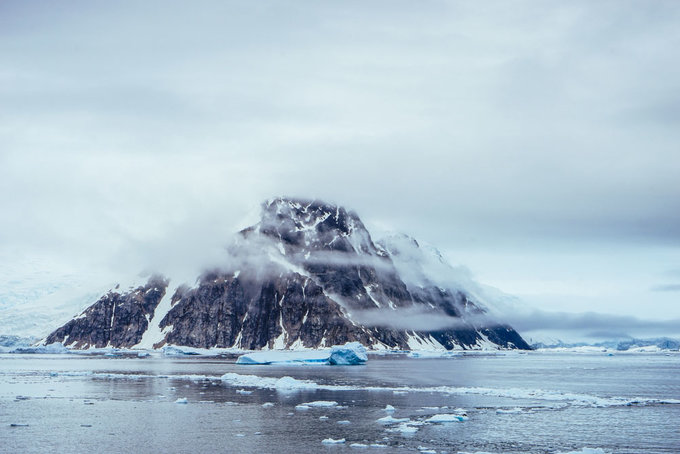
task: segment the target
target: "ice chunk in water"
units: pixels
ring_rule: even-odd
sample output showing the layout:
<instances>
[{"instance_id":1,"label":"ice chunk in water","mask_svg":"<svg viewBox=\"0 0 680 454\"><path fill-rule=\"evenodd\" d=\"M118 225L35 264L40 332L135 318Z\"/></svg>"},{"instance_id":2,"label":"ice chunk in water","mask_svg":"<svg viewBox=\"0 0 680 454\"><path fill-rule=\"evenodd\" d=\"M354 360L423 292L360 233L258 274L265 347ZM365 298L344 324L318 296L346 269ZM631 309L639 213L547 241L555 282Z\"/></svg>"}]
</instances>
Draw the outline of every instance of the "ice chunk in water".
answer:
<instances>
[{"instance_id":1,"label":"ice chunk in water","mask_svg":"<svg viewBox=\"0 0 680 454\"><path fill-rule=\"evenodd\" d=\"M365 347L360 342L349 342L342 346L336 346L332 347L329 362L332 365L357 365L365 363L368 359Z\"/></svg>"},{"instance_id":2,"label":"ice chunk in water","mask_svg":"<svg viewBox=\"0 0 680 454\"><path fill-rule=\"evenodd\" d=\"M338 439L329 438L322 440L323 445L324 444L340 444L345 443L345 439L344 438Z\"/></svg>"}]
</instances>

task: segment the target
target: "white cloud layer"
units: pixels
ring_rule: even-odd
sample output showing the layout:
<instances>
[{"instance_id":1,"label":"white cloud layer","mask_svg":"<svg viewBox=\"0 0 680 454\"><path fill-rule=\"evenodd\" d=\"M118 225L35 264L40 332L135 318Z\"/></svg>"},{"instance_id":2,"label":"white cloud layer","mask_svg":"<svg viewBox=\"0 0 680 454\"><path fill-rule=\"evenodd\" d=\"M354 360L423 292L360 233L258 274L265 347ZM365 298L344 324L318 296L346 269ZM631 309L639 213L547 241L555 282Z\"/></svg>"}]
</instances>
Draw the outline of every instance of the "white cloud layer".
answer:
<instances>
[{"instance_id":1,"label":"white cloud layer","mask_svg":"<svg viewBox=\"0 0 680 454\"><path fill-rule=\"evenodd\" d=\"M59 267L84 271L98 268L114 275L163 264L203 263L265 198L280 194L328 199L357 210L368 225L404 231L440 247L454 263L468 264L480 280L526 296L534 306L552 310L603 310L641 316L680 318L677 292L654 290L678 288L680 277L664 273L680 267L680 155L680 61L676 56L680 32L680 3L672 1L410 2L73 2L65 3L9 1L0 3L0 257L7 265L47 257L44 272L60 275Z\"/></svg>"}]
</instances>

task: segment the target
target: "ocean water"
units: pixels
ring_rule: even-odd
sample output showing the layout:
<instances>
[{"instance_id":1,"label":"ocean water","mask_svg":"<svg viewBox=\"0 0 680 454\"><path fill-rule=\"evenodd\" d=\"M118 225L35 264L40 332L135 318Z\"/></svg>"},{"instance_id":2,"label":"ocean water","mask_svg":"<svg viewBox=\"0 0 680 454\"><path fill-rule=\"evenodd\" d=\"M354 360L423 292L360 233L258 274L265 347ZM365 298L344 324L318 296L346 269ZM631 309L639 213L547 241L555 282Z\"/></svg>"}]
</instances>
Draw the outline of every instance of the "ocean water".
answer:
<instances>
[{"instance_id":1,"label":"ocean water","mask_svg":"<svg viewBox=\"0 0 680 454\"><path fill-rule=\"evenodd\" d=\"M435 452L542 453L575 452L634 453L680 453L680 354L631 354L510 353L495 355L463 356L441 359L413 359L401 355L371 356L366 366L236 366L233 357L114 357L70 355L0 355L0 452L7 453L260 453ZM434 414L461 415L463 420L438 424L429 420ZM389 415L402 422L382 423L377 420ZM344 444L323 444L324 439L345 440ZM331 406L299 405L320 400ZM387 404L395 407L392 413L385 411ZM296 380L276 381L287 376Z\"/></svg>"}]
</instances>

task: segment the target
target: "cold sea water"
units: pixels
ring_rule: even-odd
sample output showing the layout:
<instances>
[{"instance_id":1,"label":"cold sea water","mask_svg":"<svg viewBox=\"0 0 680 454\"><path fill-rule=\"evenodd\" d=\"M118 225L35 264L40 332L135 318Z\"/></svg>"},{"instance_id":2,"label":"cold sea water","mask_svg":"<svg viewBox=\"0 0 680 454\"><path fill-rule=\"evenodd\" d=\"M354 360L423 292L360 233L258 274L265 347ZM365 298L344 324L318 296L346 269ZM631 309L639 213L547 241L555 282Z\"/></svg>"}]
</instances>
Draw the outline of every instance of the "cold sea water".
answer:
<instances>
[{"instance_id":1,"label":"cold sea water","mask_svg":"<svg viewBox=\"0 0 680 454\"><path fill-rule=\"evenodd\" d=\"M418 359L401 355L371 356L365 366L236 366L234 357L163 357L0 354L0 452L7 453L346 453L351 452L418 453L567 453L680 453L680 354L532 353L506 353Z\"/></svg>"}]
</instances>

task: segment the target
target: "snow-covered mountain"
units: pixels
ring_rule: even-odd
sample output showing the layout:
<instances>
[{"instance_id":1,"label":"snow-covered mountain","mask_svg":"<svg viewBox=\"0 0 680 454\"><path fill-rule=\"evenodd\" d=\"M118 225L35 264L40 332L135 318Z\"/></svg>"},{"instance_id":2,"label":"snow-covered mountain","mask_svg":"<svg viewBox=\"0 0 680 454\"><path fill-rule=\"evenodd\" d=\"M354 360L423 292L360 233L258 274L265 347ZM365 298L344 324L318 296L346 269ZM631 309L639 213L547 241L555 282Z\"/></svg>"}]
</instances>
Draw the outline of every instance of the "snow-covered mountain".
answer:
<instances>
[{"instance_id":1,"label":"snow-covered mountain","mask_svg":"<svg viewBox=\"0 0 680 454\"><path fill-rule=\"evenodd\" d=\"M261 218L258 223L241 231L228 249L228 258L222 266L202 274L192 288L159 275L151 277L146 284L127 290L114 289L46 338L46 343L61 342L75 348L102 347L159 347L167 344L197 347L233 347L247 349L314 348L355 341L376 349L530 348L515 330L490 318L482 287L472 281L466 272L450 267L436 249L421 246L417 241L404 235L395 235L375 242L357 214L338 206L318 201L277 198L263 203Z\"/></svg>"}]
</instances>

